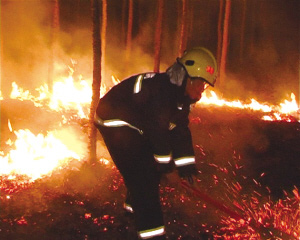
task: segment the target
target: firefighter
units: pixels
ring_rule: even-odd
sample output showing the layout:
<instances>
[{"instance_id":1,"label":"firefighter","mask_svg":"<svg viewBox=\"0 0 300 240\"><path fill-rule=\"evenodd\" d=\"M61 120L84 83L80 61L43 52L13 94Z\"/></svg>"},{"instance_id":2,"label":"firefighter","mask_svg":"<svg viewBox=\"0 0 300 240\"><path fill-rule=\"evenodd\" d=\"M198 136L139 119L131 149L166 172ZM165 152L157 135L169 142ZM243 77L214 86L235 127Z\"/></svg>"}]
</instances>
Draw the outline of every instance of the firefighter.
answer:
<instances>
[{"instance_id":1,"label":"firefighter","mask_svg":"<svg viewBox=\"0 0 300 240\"><path fill-rule=\"evenodd\" d=\"M197 47L185 52L182 57L177 58L176 62L163 73L148 72L132 76L122 81L111 89L99 102L95 116L95 125L99 130L110 154L123 179L128 191L127 198L124 205L125 209L134 214L139 239L166 239L162 212L160 203L159 190L160 178L162 174L176 168L180 177L192 183L194 177L198 172L196 166L191 134L188 126L189 122L188 116L190 111L190 105L196 103L207 86L214 86L217 73L217 66L215 58L211 52L205 48Z\"/></svg>"}]
</instances>

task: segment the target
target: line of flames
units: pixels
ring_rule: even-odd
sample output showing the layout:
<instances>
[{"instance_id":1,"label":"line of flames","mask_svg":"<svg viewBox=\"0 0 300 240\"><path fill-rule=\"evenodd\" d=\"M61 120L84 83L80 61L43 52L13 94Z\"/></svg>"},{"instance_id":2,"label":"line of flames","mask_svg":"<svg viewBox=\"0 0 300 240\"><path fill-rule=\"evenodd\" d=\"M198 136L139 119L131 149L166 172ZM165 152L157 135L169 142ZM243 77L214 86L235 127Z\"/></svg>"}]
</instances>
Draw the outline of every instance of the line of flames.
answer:
<instances>
[{"instance_id":1,"label":"line of flames","mask_svg":"<svg viewBox=\"0 0 300 240\"><path fill-rule=\"evenodd\" d=\"M85 143L77 138L76 133L67 129L50 131L45 134L40 133L36 135L27 129L14 130L10 120L8 120L8 130L17 137L14 142L10 139L6 140L6 145L10 148L9 152L5 154L1 149L0 154L0 175L5 176L10 180L14 180L20 175L24 175L28 177L30 182L48 175L57 169L65 168L73 160L80 162L85 156ZM23 101L32 101L36 107L46 107L54 111L61 112L66 112L71 111L78 118L87 118L92 95L92 91L89 82L81 79L74 81L72 74L53 83L53 92L50 93L46 84L36 89L38 96L32 95L30 91L21 89L16 82L12 83L12 90L9 98ZM289 96L291 100L285 100L278 105L262 104L255 99L251 99L250 103L246 104L238 100L234 101L229 101L221 98L213 91L207 91L203 95L201 100L196 104L206 105L223 106L241 109L248 109L265 113L262 119L267 121L282 120L287 120L282 118L283 115L299 113L299 109L293 93ZM240 205L236 203L246 213L253 213L248 219L253 219L257 222L262 224L270 219L270 224L293 237L300 240L299 233L300 229L298 227L290 228L287 223L298 221L299 210L294 214L284 214L283 208L288 209L291 213L292 209L287 201L286 205L281 205L285 202L281 201L275 204L267 203L261 208L256 210L252 210L252 206ZM256 239L260 235L245 221L235 221L234 219L228 218L223 220L223 239L232 239L232 235L226 238L226 231L231 232L237 229L245 229L245 235L240 235L238 230L234 239ZM102 96L107 92L107 88L103 83L100 95ZM100 161L104 164L110 163L107 159L101 158ZM118 84L119 80L113 77L112 80L114 84ZM294 190L294 194L299 201L299 196L298 191ZM0 101L4 99L0 90ZM64 118L66 120L61 124L62 128L68 120ZM6 199L10 199L9 194ZM69 143L72 138L73 142Z\"/></svg>"},{"instance_id":2,"label":"line of flames","mask_svg":"<svg viewBox=\"0 0 300 240\"><path fill-rule=\"evenodd\" d=\"M59 139L54 133L50 131L45 135L41 134L35 135L27 129L23 130L13 131L10 123L8 123L10 131L16 135L17 139L14 143L10 139L5 143L12 148L9 153L5 154L1 149L0 156L1 167L0 174L27 174L34 180L52 172L55 168L61 165L71 158L80 160L85 156L80 152L72 151L66 146L65 139ZM22 101L28 100L33 102L36 107L47 107L54 111L61 112L73 111L77 118L88 118L89 108L92 96L91 81L83 80L81 76L75 81L72 75L74 71L70 71L69 76L54 81L52 94L49 92L47 83L35 89L38 94L33 95L29 90L24 90L14 82L12 84L12 90L10 96L11 99L16 99ZM249 104L242 103L240 100L230 101L219 98L215 92L207 90L203 95L200 101L196 104L222 106L244 109L249 109L266 113L262 120L282 120L282 114L288 114L300 112L293 93L291 95L291 100L286 100L278 106L267 104L262 104L253 98ZM103 96L109 89L102 83L100 96ZM121 81L112 76L112 82L116 84ZM65 121L61 125L69 121L64 117ZM0 94L0 99L3 100L2 94ZM26 167L30 165L32 169Z\"/></svg>"}]
</instances>

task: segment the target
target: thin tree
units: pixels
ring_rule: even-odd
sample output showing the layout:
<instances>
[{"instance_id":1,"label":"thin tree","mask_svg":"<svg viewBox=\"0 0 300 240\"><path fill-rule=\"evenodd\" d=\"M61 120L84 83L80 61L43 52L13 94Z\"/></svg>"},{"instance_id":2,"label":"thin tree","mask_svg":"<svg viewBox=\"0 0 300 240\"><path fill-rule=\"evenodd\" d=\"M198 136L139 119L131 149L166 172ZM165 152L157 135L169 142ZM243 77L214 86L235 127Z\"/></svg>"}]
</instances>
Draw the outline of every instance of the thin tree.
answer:
<instances>
[{"instance_id":1,"label":"thin tree","mask_svg":"<svg viewBox=\"0 0 300 240\"><path fill-rule=\"evenodd\" d=\"M163 19L164 1L165 0L159 0L158 4L157 19L156 23L155 40L155 48L154 67L154 72L159 72L160 66L161 45L162 26Z\"/></svg>"},{"instance_id":2,"label":"thin tree","mask_svg":"<svg viewBox=\"0 0 300 240\"><path fill-rule=\"evenodd\" d=\"M106 40L107 22L107 0L102 0L102 21L101 38L101 56L102 54L101 58L102 64L101 68L102 72L102 78L104 77L106 72L105 70L105 66L106 50Z\"/></svg>"},{"instance_id":3,"label":"thin tree","mask_svg":"<svg viewBox=\"0 0 300 240\"><path fill-rule=\"evenodd\" d=\"M50 56L49 60L50 60L49 64L48 73L48 88L51 93L53 89L54 67L55 57L57 48L58 34L60 26L59 17L59 2L58 0L54 0L53 3L52 25L51 28L50 47Z\"/></svg>"},{"instance_id":4,"label":"thin tree","mask_svg":"<svg viewBox=\"0 0 300 240\"><path fill-rule=\"evenodd\" d=\"M240 49L239 54L240 62L241 62L243 58L244 48L245 29L246 15L247 5L246 0L243 0L242 2L243 6L242 17L241 26L240 43Z\"/></svg>"},{"instance_id":5,"label":"thin tree","mask_svg":"<svg viewBox=\"0 0 300 240\"><path fill-rule=\"evenodd\" d=\"M224 9L224 0L220 0L219 10L218 23L218 38L217 55L217 62L219 66L220 66L222 50L222 36L223 30L222 32L223 25ZM220 71L218 71L218 78L220 75Z\"/></svg>"},{"instance_id":6,"label":"thin tree","mask_svg":"<svg viewBox=\"0 0 300 240\"><path fill-rule=\"evenodd\" d=\"M223 34L222 50L220 66L220 85L222 86L224 83L226 76L226 63L228 47L229 26L229 22L231 9L231 0L226 0L225 11L224 23Z\"/></svg>"},{"instance_id":7,"label":"thin tree","mask_svg":"<svg viewBox=\"0 0 300 240\"><path fill-rule=\"evenodd\" d=\"M89 159L90 163L96 162L97 151L96 153L97 130L94 124L94 117L96 110L97 105L100 97L101 73L101 47L100 24L100 15L99 0L92 0L92 10L93 32L93 76L92 91L93 91L91 104L90 108L89 123L89 130L88 134L89 138L88 151L89 149Z\"/></svg>"},{"instance_id":8,"label":"thin tree","mask_svg":"<svg viewBox=\"0 0 300 240\"><path fill-rule=\"evenodd\" d=\"M179 56L181 56L186 48L186 30L187 26L186 22L187 4L187 0L182 0L182 8L181 25L180 35L179 48Z\"/></svg>"},{"instance_id":9,"label":"thin tree","mask_svg":"<svg viewBox=\"0 0 300 240\"><path fill-rule=\"evenodd\" d=\"M133 18L133 0L129 0L128 17L127 37L126 42L126 60L127 64L130 58L131 51L132 37Z\"/></svg>"},{"instance_id":10,"label":"thin tree","mask_svg":"<svg viewBox=\"0 0 300 240\"><path fill-rule=\"evenodd\" d=\"M3 30L2 25L3 21L1 6L0 7L0 98L1 96L1 90L3 74L2 70L3 68L2 69L3 55L4 57L3 50L3 39L4 41L3 35L2 28ZM1 110L0 113L1 115Z\"/></svg>"},{"instance_id":11,"label":"thin tree","mask_svg":"<svg viewBox=\"0 0 300 240\"><path fill-rule=\"evenodd\" d=\"M121 23L121 42L123 46L124 42L126 45L126 19L127 13L126 9L127 11L126 5L127 7L127 0L122 0L122 6Z\"/></svg>"}]
</instances>

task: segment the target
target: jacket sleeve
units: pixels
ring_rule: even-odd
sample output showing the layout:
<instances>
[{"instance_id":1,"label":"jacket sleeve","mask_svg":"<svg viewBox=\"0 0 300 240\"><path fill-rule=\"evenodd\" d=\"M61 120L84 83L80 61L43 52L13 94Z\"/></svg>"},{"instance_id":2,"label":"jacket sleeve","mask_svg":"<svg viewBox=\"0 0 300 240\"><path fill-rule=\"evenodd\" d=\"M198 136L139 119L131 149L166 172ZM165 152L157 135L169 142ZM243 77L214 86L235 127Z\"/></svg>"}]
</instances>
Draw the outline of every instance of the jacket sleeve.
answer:
<instances>
[{"instance_id":1,"label":"jacket sleeve","mask_svg":"<svg viewBox=\"0 0 300 240\"><path fill-rule=\"evenodd\" d=\"M166 164L170 163L172 156L171 151L170 136L169 127L171 111L170 109L169 92L167 91L163 92L164 86L162 81L146 81L143 84L142 91L134 95L135 101L139 106L143 106L140 109L141 116L144 118L139 122L143 123L142 129L145 137L149 143L155 160L159 163Z\"/></svg>"},{"instance_id":2,"label":"jacket sleeve","mask_svg":"<svg viewBox=\"0 0 300 240\"><path fill-rule=\"evenodd\" d=\"M168 113L166 112L159 112L153 111L153 117L148 119L151 120L147 128L147 132L146 132L148 140L149 140L152 147L154 158L157 162L163 164L169 164L172 158L170 139L169 124L169 120Z\"/></svg>"},{"instance_id":3,"label":"jacket sleeve","mask_svg":"<svg viewBox=\"0 0 300 240\"><path fill-rule=\"evenodd\" d=\"M176 167L180 167L192 164L195 164L195 156L193 147L191 134L190 130L188 126L184 126L178 125L180 126L176 126L172 131L171 129L171 138L172 150L173 158Z\"/></svg>"},{"instance_id":4,"label":"jacket sleeve","mask_svg":"<svg viewBox=\"0 0 300 240\"><path fill-rule=\"evenodd\" d=\"M189 121L190 105L187 103L185 103L180 111L178 111L174 119L175 126L170 132L171 146L173 158L176 167L180 167L195 164L195 156L193 147L192 136L189 127Z\"/></svg>"}]
</instances>

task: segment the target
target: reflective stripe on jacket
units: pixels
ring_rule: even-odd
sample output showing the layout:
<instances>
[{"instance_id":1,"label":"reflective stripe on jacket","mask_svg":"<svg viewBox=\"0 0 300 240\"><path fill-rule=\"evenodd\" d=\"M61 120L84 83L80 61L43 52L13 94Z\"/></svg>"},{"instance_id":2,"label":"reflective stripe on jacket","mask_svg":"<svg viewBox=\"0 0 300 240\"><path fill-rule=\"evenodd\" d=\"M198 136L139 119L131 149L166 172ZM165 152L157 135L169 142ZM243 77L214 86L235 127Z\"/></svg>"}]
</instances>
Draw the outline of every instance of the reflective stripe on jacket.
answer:
<instances>
[{"instance_id":1,"label":"reflective stripe on jacket","mask_svg":"<svg viewBox=\"0 0 300 240\"><path fill-rule=\"evenodd\" d=\"M165 234L165 230L164 226L161 226L156 228L140 231L139 232L139 237L142 239L147 239L152 238L157 236L161 236Z\"/></svg>"},{"instance_id":2,"label":"reflective stripe on jacket","mask_svg":"<svg viewBox=\"0 0 300 240\"><path fill-rule=\"evenodd\" d=\"M171 83L167 74L163 73L145 73L136 75L124 80L114 87L104 96L100 100L96 111L95 124L107 127L121 127L126 126L136 130L145 137L151 146L156 161L163 164L168 163L173 159L181 159L176 166L182 166L189 163L187 158L194 157L194 153L191 135L188 127L189 121L188 117L190 110L190 101L184 94L183 86L180 87Z\"/></svg>"}]
</instances>

